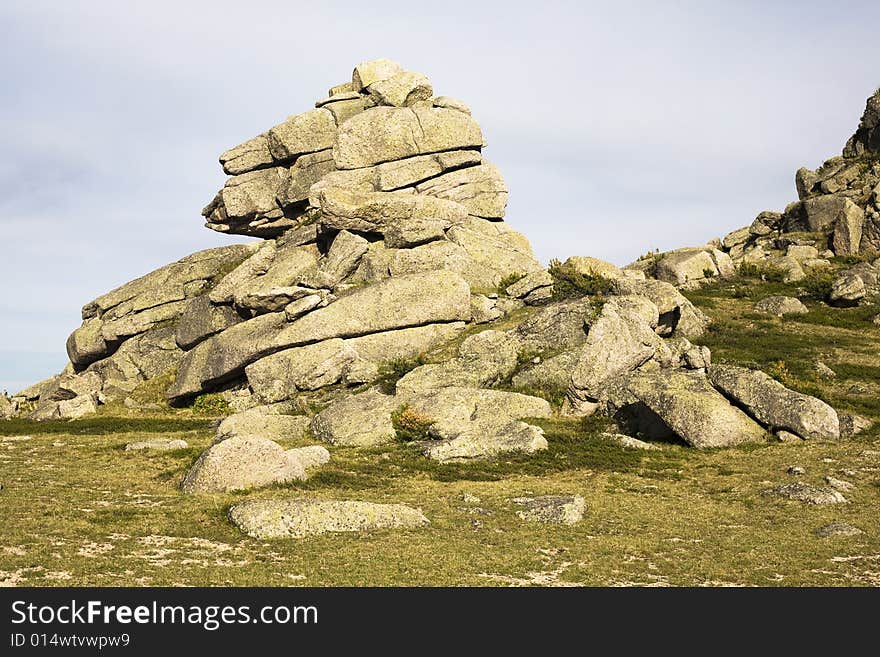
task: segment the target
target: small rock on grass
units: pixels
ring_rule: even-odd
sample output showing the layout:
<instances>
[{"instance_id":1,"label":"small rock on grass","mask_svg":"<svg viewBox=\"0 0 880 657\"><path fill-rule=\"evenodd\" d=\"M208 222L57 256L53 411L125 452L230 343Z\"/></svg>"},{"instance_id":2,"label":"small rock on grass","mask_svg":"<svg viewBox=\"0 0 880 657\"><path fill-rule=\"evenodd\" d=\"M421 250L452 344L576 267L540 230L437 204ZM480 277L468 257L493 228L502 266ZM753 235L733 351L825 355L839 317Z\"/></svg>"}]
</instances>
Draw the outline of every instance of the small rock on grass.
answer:
<instances>
[{"instance_id":1,"label":"small rock on grass","mask_svg":"<svg viewBox=\"0 0 880 657\"><path fill-rule=\"evenodd\" d=\"M351 501L276 499L272 500L249 500L233 506L230 511L230 517L233 523L247 535L260 539L283 538L299 538L311 535L341 532L359 532L391 528L417 528L430 523L420 510L401 504L380 504L358 501Z\"/></svg>"},{"instance_id":2,"label":"small rock on grass","mask_svg":"<svg viewBox=\"0 0 880 657\"><path fill-rule=\"evenodd\" d=\"M622 434L612 433L602 433L601 437L616 443L625 449L636 450L661 450L659 446Z\"/></svg>"},{"instance_id":3,"label":"small rock on grass","mask_svg":"<svg viewBox=\"0 0 880 657\"><path fill-rule=\"evenodd\" d=\"M869 429L873 426L873 421L858 415L850 413L838 413L840 424L840 433L842 438L849 438Z\"/></svg>"},{"instance_id":4,"label":"small rock on grass","mask_svg":"<svg viewBox=\"0 0 880 657\"><path fill-rule=\"evenodd\" d=\"M585 501L583 497L577 496L543 496L534 498L526 497L512 498L512 502L523 508L516 513L524 521L554 524L574 525L582 520L585 509Z\"/></svg>"},{"instance_id":5,"label":"small rock on grass","mask_svg":"<svg viewBox=\"0 0 880 657\"><path fill-rule=\"evenodd\" d=\"M843 492L848 492L854 490L855 486L851 483L844 480L841 480L831 476L827 476L823 479L827 484L836 490Z\"/></svg>"},{"instance_id":6,"label":"small rock on grass","mask_svg":"<svg viewBox=\"0 0 880 657\"><path fill-rule=\"evenodd\" d=\"M795 434L788 431L782 430L778 430L776 436L779 441L785 443L798 443L803 442L803 439L799 436Z\"/></svg>"},{"instance_id":7,"label":"small rock on grass","mask_svg":"<svg viewBox=\"0 0 880 657\"><path fill-rule=\"evenodd\" d=\"M773 495L784 498L809 504L820 505L843 503L847 502L846 498L838 491L833 489L798 482L782 485L765 491L765 495Z\"/></svg>"},{"instance_id":8,"label":"small rock on grass","mask_svg":"<svg viewBox=\"0 0 880 657\"><path fill-rule=\"evenodd\" d=\"M787 474L794 476L800 476L806 474L805 469L799 466L792 466L787 469Z\"/></svg>"},{"instance_id":9,"label":"small rock on grass","mask_svg":"<svg viewBox=\"0 0 880 657\"><path fill-rule=\"evenodd\" d=\"M155 439L151 440L128 443L123 450L128 451L153 450L154 451L169 451L188 448L188 444L186 441L179 439L170 440L166 439Z\"/></svg>"},{"instance_id":10,"label":"small rock on grass","mask_svg":"<svg viewBox=\"0 0 880 657\"><path fill-rule=\"evenodd\" d=\"M815 534L821 538L825 538L837 536L853 536L865 533L860 529L854 526L844 522L833 522L815 530Z\"/></svg>"}]
</instances>

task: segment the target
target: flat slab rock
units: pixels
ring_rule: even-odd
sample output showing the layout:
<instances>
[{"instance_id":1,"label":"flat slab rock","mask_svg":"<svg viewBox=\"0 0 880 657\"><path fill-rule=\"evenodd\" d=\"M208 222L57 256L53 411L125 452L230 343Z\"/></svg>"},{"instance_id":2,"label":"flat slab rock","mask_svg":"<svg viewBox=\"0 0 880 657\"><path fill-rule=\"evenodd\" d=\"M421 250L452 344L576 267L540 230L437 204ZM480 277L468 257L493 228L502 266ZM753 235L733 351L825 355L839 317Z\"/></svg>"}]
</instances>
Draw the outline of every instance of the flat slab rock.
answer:
<instances>
[{"instance_id":1,"label":"flat slab rock","mask_svg":"<svg viewBox=\"0 0 880 657\"><path fill-rule=\"evenodd\" d=\"M833 522L816 529L814 533L821 538L827 538L839 536L849 537L864 534L862 530L854 526L844 522Z\"/></svg>"},{"instance_id":2,"label":"flat slab rock","mask_svg":"<svg viewBox=\"0 0 880 657\"><path fill-rule=\"evenodd\" d=\"M528 522L534 522L550 524L574 525L581 521L586 507L584 498L579 496L561 496L552 495L536 497L520 497L509 500L523 508L517 512L518 517Z\"/></svg>"},{"instance_id":3,"label":"flat slab rock","mask_svg":"<svg viewBox=\"0 0 880 657\"><path fill-rule=\"evenodd\" d=\"M300 538L312 535L343 532L360 532L393 528L415 528L427 525L429 521L420 510L401 504L381 504L359 501L338 501L328 500L312 501L288 499L272 500L249 500L233 506L230 512L230 519L242 531L249 536L262 539L281 538Z\"/></svg>"},{"instance_id":4,"label":"flat slab rock","mask_svg":"<svg viewBox=\"0 0 880 657\"><path fill-rule=\"evenodd\" d=\"M153 440L139 441L126 444L124 451L139 451L143 450L162 451L171 451L181 449L185 449L189 446L186 441L179 439L170 440L166 439L155 439Z\"/></svg>"},{"instance_id":5,"label":"flat slab rock","mask_svg":"<svg viewBox=\"0 0 880 657\"><path fill-rule=\"evenodd\" d=\"M799 482L782 485L765 491L765 495L772 495L808 504L821 505L843 503L847 502L846 498L839 492L831 488L821 487Z\"/></svg>"}]
</instances>

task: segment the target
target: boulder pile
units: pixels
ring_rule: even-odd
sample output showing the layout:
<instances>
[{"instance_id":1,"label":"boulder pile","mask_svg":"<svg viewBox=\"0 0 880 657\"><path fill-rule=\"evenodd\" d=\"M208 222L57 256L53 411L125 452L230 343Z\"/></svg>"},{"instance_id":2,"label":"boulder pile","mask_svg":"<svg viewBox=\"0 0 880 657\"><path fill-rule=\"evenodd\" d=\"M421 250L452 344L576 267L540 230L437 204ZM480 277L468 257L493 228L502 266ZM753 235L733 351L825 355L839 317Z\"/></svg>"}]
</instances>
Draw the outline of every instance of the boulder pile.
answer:
<instances>
[{"instance_id":1,"label":"boulder pile","mask_svg":"<svg viewBox=\"0 0 880 657\"><path fill-rule=\"evenodd\" d=\"M876 283L880 270L880 95L880 89L867 100L865 110L855 134L848 140L841 155L830 158L815 170L801 168L794 174L798 198L781 211L762 211L749 226L732 231L716 243L659 254L649 254L628 266L679 286L691 287L719 277L730 277L739 265L778 272L785 282L796 282L830 267L829 259L838 256L856 256L866 261L856 269L838 275L829 301L843 305L856 303L870 294L879 292Z\"/></svg>"},{"instance_id":2,"label":"boulder pile","mask_svg":"<svg viewBox=\"0 0 880 657\"><path fill-rule=\"evenodd\" d=\"M483 157L483 134L464 102L436 95L428 79L385 59L358 64L349 82L335 86L312 108L221 154L220 162L230 178L203 212L211 230L260 238L257 242L201 251L115 289L83 307L83 323L66 342L71 363L62 373L3 402L0 412L41 419L79 417L117 399L135 407L130 395L144 383L159 380L170 403L184 406L205 393L220 393L238 412L219 424L215 442L200 457L182 483L185 493L218 493L299 481L333 457L321 444L283 448L283 441L315 441L331 446L368 447L409 439L426 457L442 462L486 458L509 452L536 453L549 447L540 423L554 416L608 415L618 423L614 439L630 447L647 447L636 439L677 438L699 449L766 440L773 433L786 439L837 439L841 423L835 411L819 400L791 391L761 372L711 362L710 351L689 341L701 335L710 321L676 288L735 273L734 262L753 254L775 229L777 241L795 223L780 222L739 242L677 251L624 269L591 257L574 257L545 269L535 258L527 239L504 222L508 191L499 170ZM848 148L860 174L826 192L828 176L813 183L800 206L808 207L814 198L840 198L841 218L823 225L835 231L877 198L863 186L876 183L876 164L864 164L876 151L876 120L868 118ZM337 508L292 503L238 506L233 517L254 536L309 534L313 523L326 523L334 531L349 531L349 524L334 519ZM420 513L394 510L342 506L358 518L354 525L423 524ZM555 500L524 502L523 514L556 515ZM871 213L864 216L858 249L872 248ZM790 241L786 257L817 256L816 248Z\"/></svg>"}]
</instances>

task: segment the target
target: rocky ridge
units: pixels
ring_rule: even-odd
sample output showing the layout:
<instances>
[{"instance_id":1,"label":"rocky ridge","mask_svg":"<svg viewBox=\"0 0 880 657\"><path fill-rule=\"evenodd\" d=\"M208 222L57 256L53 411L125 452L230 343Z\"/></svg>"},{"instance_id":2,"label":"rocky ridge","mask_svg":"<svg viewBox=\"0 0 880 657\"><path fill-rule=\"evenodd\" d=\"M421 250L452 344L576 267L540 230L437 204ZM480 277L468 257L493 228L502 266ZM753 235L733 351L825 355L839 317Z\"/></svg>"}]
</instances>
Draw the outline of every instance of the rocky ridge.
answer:
<instances>
[{"instance_id":1,"label":"rocky ridge","mask_svg":"<svg viewBox=\"0 0 880 657\"><path fill-rule=\"evenodd\" d=\"M732 277L743 263L765 263L792 273L839 253L806 244L802 228L818 229L840 253L870 254L878 197L876 99L841 159L854 173L826 166L785 215L761 214L754 224L714 244L655 255L622 269L595 258L576 256L545 270L535 258L527 239L504 222L508 191L499 170L483 157L483 134L464 102L435 94L428 79L385 59L358 64L349 82L335 86L312 108L223 153L219 161L230 178L203 212L210 230L261 238L257 242L201 251L115 289L83 307L83 323L67 341L70 364L62 373L1 402L0 413L41 419L81 417L105 404L126 400L143 383L167 377L166 398L180 406L206 394L220 394L236 412L219 425L216 438L185 477L183 491L194 494L243 490L303 479L333 456L320 445L285 450L278 442L306 437L330 446L371 447L408 439L428 458L443 462L493 457L508 452L535 453L548 448L538 419L605 414L616 426L616 440L642 447L640 440L680 440L698 449L769 440L835 440L841 436L841 417L823 401L792 391L758 370L712 363L709 349L693 344L711 321L679 291L713 278ZM306 535L327 519L324 507L279 502L280 506L243 506L234 516L254 536ZM357 506L354 527L394 526L379 510ZM877 283L877 268L866 260L850 270L867 294ZM792 301L776 297L765 312L802 312ZM859 283L847 279L837 293L857 303ZM815 207L835 207L833 220L816 220ZM265 529L267 514L283 513L274 529ZM348 522L332 520L330 531L348 531Z\"/></svg>"}]
</instances>

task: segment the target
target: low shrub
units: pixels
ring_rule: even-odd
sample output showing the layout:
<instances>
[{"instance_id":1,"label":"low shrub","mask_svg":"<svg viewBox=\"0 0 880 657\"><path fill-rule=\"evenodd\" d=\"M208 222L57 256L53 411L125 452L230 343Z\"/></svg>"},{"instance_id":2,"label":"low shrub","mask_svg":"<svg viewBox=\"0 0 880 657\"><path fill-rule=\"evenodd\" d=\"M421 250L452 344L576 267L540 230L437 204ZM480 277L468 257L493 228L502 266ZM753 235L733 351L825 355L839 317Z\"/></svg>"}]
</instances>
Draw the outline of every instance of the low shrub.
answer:
<instances>
[{"instance_id":1,"label":"low shrub","mask_svg":"<svg viewBox=\"0 0 880 657\"><path fill-rule=\"evenodd\" d=\"M210 416L227 415L231 412L228 402L218 393L208 393L197 396L192 404L191 409L194 414Z\"/></svg>"},{"instance_id":2,"label":"low shrub","mask_svg":"<svg viewBox=\"0 0 880 657\"><path fill-rule=\"evenodd\" d=\"M407 405L403 405L392 413L391 419L398 440L407 442L416 441L427 440L431 438L429 431L431 426L435 423L434 419L424 414L419 412Z\"/></svg>"},{"instance_id":3,"label":"low shrub","mask_svg":"<svg viewBox=\"0 0 880 657\"><path fill-rule=\"evenodd\" d=\"M552 259L548 271L554 280L553 293L553 298L559 300L589 296L605 296L613 290L613 281L600 275L594 274L583 274L570 265L564 264L557 259Z\"/></svg>"}]
</instances>

